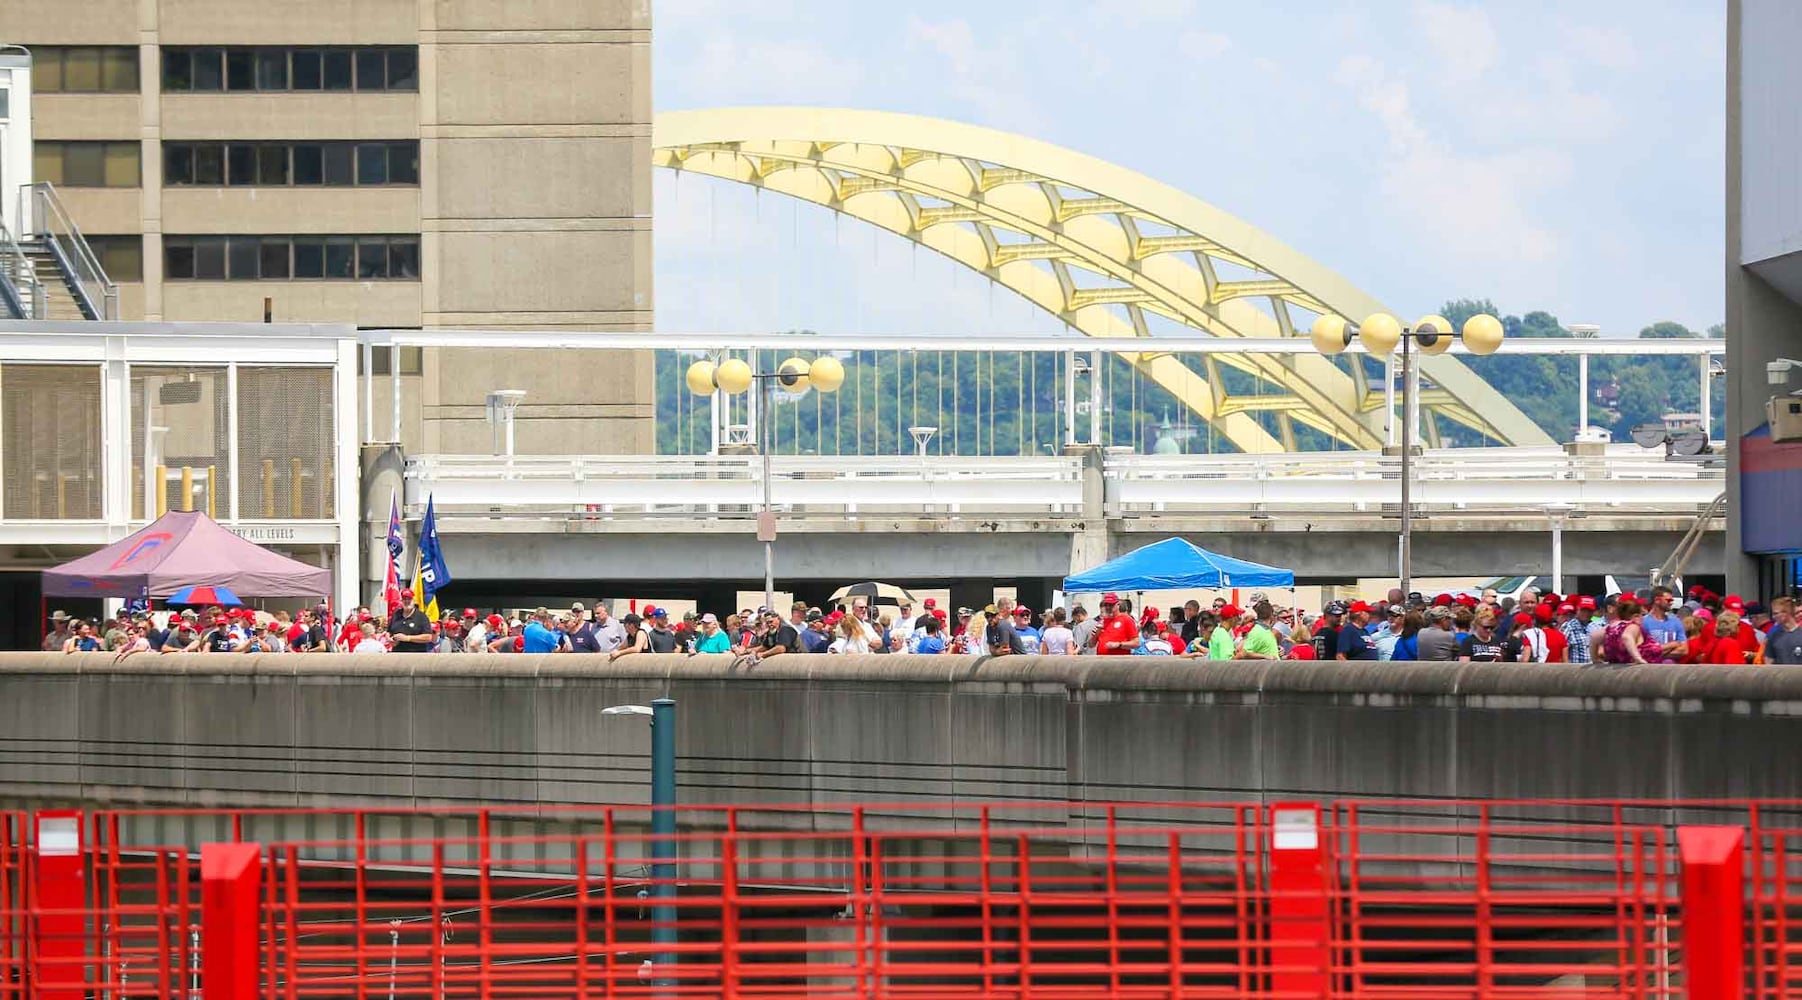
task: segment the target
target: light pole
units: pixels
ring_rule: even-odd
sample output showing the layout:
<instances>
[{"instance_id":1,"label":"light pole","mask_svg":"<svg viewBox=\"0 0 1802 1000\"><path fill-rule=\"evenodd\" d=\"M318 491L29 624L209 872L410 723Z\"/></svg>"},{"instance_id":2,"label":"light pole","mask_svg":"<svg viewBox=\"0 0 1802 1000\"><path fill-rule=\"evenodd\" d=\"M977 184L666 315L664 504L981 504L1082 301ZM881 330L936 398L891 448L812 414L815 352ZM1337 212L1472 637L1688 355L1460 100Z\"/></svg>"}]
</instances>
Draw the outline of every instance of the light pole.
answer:
<instances>
[{"instance_id":1,"label":"light pole","mask_svg":"<svg viewBox=\"0 0 1802 1000\"><path fill-rule=\"evenodd\" d=\"M695 361L687 370L685 379L688 389L696 395L711 396L717 392L736 394L746 391L754 380L760 388L757 428L761 456L762 506L757 529L765 550L765 607L774 608L773 548L776 532L771 493L771 455L773 443L773 388L778 385L793 394L803 394L811 387L824 392L835 392L844 382L845 370L837 358L825 354L810 362L797 357L783 360L773 372L755 372L744 360L729 358L717 364L710 360Z\"/></svg>"},{"instance_id":2,"label":"light pole","mask_svg":"<svg viewBox=\"0 0 1802 1000\"><path fill-rule=\"evenodd\" d=\"M1502 325L1494 316L1479 313L1466 320L1461 333L1454 333L1452 322L1439 315L1422 316L1410 329L1404 329L1395 317L1386 313L1374 313L1357 325L1329 313L1319 317L1310 329L1314 347L1323 354L1336 354L1345 350L1356 338L1370 354L1387 357L1400 345L1403 418L1400 439L1400 466L1401 494L1398 557L1399 588L1404 594L1411 593L1412 452L1418 414L1418 373L1412 360L1415 347L1428 356L1446 353L1454 339L1462 339L1468 352L1488 356L1500 346L1504 333Z\"/></svg>"},{"instance_id":3,"label":"light pole","mask_svg":"<svg viewBox=\"0 0 1802 1000\"><path fill-rule=\"evenodd\" d=\"M651 937L655 951L654 968L660 970L674 964L674 953L670 950L677 940L674 899L676 895L676 831L675 700L667 698L652 700L651 706L635 705L612 706L602 710L603 715L649 717L651 727L651 879L653 900ZM667 981L659 971L658 985L668 985Z\"/></svg>"}]
</instances>

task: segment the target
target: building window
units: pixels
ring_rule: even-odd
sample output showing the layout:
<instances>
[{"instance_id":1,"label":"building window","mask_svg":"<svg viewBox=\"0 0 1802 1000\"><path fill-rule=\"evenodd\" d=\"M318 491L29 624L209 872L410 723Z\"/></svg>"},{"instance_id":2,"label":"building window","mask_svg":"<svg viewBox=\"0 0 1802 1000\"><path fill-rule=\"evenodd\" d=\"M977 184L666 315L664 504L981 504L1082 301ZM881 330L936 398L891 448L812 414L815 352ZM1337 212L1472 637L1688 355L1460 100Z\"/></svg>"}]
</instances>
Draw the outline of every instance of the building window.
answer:
<instances>
[{"instance_id":1,"label":"building window","mask_svg":"<svg viewBox=\"0 0 1802 1000\"><path fill-rule=\"evenodd\" d=\"M418 88L418 59L416 46L303 47L172 47L163 48L163 90L174 92L281 92L300 91L415 92ZM132 79L136 78L136 52L132 50Z\"/></svg>"},{"instance_id":2,"label":"building window","mask_svg":"<svg viewBox=\"0 0 1802 1000\"><path fill-rule=\"evenodd\" d=\"M33 146L35 179L66 187L136 187L141 185L141 145L135 141L104 142L96 141L37 141Z\"/></svg>"},{"instance_id":3,"label":"building window","mask_svg":"<svg viewBox=\"0 0 1802 1000\"><path fill-rule=\"evenodd\" d=\"M416 186L419 182L419 146L416 140L377 142L266 142L244 143L164 142L163 147L166 186Z\"/></svg>"},{"instance_id":4,"label":"building window","mask_svg":"<svg viewBox=\"0 0 1802 1000\"><path fill-rule=\"evenodd\" d=\"M165 236L165 278L169 280L322 280L415 281L419 279L419 237L415 235L298 235L290 236Z\"/></svg>"},{"instance_id":5,"label":"building window","mask_svg":"<svg viewBox=\"0 0 1802 1000\"><path fill-rule=\"evenodd\" d=\"M143 243L140 235L90 235L84 237L96 255L102 268L110 279L116 282L142 282Z\"/></svg>"},{"instance_id":6,"label":"building window","mask_svg":"<svg viewBox=\"0 0 1802 1000\"><path fill-rule=\"evenodd\" d=\"M139 52L135 47L49 46L31 46L33 87L39 92L134 93L139 92Z\"/></svg>"},{"instance_id":7,"label":"building window","mask_svg":"<svg viewBox=\"0 0 1802 1000\"><path fill-rule=\"evenodd\" d=\"M362 351L358 351L358 375L391 376L394 347L377 345L372 347L370 351L373 372L365 372ZM423 348L418 346L403 346L398 348L400 360L400 374L404 376L421 375L423 366Z\"/></svg>"}]
</instances>

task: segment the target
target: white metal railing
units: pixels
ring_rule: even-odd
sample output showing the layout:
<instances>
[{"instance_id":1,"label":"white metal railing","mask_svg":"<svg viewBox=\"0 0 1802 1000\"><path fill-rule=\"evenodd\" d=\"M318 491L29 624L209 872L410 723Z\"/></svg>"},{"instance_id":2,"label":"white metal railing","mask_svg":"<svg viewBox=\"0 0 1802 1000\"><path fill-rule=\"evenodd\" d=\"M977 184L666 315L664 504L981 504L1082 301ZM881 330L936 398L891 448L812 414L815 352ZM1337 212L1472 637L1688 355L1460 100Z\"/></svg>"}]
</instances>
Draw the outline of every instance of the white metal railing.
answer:
<instances>
[{"instance_id":1,"label":"white metal railing","mask_svg":"<svg viewBox=\"0 0 1802 1000\"><path fill-rule=\"evenodd\" d=\"M21 219L28 219L33 234L41 241L70 279L71 291L84 315L90 320L110 320L118 318L118 287L106 274L96 255L49 182L39 182L21 187L20 192L22 202Z\"/></svg>"},{"instance_id":2,"label":"white metal railing","mask_svg":"<svg viewBox=\"0 0 1802 1000\"><path fill-rule=\"evenodd\" d=\"M421 455L408 459L408 503L422 506L428 492L444 514L490 513L563 515L704 514L747 517L761 507L760 459L756 456L481 456ZM1426 452L1414 462L1416 503L1421 511L1488 513L1544 510L1559 504L1581 513L1693 516L1721 491L1724 474L1720 466L1668 461L1631 447L1596 456L1569 456L1554 448L1497 448ZM1084 508L1084 468L1080 457L1010 458L774 457L771 494L776 508L805 515L842 516L863 513L1060 515L1094 515ZM1399 458L1371 452L1156 456L1108 454L1103 464L1106 516L1280 512L1331 514L1380 513L1399 504Z\"/></svg>"},{"instance_id":3,"label":"white metal railing","mask_svg":"<svg viewBox=\"0 0 1802 1000\"><path fill-rule=\"evenodd\" d=\"M430 492L438 510L448 513L496 508L515 513L749 514L762 503L761 459L756 456L485 456L421 455L408 459L407 496L409 504L422 504ZM856 514L860 511L959 513L1076 513L1082 504L1081 461L1073 458L990 459L986 458L853 458L773 457L771 491L775 507L802 513Z\"/></svg>"}]
</instances>

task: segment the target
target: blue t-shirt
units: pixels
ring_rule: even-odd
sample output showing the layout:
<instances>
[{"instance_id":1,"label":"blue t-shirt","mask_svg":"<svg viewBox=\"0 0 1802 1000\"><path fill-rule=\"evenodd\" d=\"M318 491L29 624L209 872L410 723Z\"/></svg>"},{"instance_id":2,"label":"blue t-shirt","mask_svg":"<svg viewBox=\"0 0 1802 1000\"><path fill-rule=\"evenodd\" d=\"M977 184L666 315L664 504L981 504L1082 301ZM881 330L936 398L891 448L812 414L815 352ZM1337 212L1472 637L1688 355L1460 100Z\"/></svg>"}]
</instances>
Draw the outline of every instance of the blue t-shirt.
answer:
<instances>
[{"instance_id":1,"label":"blue t-shirt","mask_svg":"<svg viewBox=\"0 0 1802 1000\"><path fill-rule=\"evenodd\" d=\"M525 626L523 634L524 640L523 653L551 653L557 651L560 645L559 633L537 621L532 621Z\"/></svg>"},{"instance_id":2,"label":"blue t-shirt","mask_svg":"<svg viewBox=\"0 0 1802 1000\"><path fill-rule=\"evenodd\" d=\"M923 636L917 640L915 651L920 654L942 654L946 648L945 640L938 634L932 634Z\"/></svg>"},{"instance_id":3,"label":"blue t-shirt","mask_svg":"<svg viewBox=\"0 0 1802 1000\"><path fill-rule=\"evenodd\" d=\"M1687 634L1680 619L1674 615L1667 615L1663 621L1657 620L1653 615L1648 613L1641 620L1641 627L1647 638L1660 643L1672 643L1685 640Z\"/></svg>"},{"instance_id":4,"label":"blue t-shirt","mask_svg":"<svg viewBox=\"0 0 1802 1000\"><path fill-rule=\"evenodd\" d=\"M826 653L831 643L830 636L810 627L800 630L803 652L810 653Z\"/></svg>"},{"instance_id":5,"label":"blue t-shirt","mask_svg":"<svg viewBox=\"0 0 1802 1000\"><path fill-rule=\"evenodd\" d=\"M1367 634L1359 627L1340 629L1337 653L1344 655L1347 660L1376 660L1378 656L1376 649L1368 641Z\"/></svg>"},{"instance_id":6,"label":"blue t-shirt","mask_svg":"<svg viewBox=\"0 0 1802 1000\"><path fill-rule=\"evenodd\" d=\"M572 651L579 652L598 653L602 651L599 640L592 626L586 624L569 634Z\"/></svg>"},{"instance_id":7,"label":"blue t-shirt","mask_svg":"<svg viewBox=\"0 0 1802 1000\"><path fill-rule=\"evenodd\" d=\"M1020 639L1026 655L1038 654L1041 643L1041 634L1039 630L1030 626L1016 627L1016 634Z\"/></svg>"}]
</instances>

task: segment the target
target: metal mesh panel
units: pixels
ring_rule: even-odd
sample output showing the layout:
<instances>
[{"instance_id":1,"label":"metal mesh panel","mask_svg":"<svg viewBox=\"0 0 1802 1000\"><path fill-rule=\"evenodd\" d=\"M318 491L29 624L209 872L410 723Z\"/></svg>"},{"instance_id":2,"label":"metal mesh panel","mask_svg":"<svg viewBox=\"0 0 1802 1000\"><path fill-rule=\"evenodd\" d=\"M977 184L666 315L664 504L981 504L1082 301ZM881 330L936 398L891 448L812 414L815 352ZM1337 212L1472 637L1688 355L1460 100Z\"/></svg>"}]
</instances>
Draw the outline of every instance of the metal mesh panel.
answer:
<instances>
[{"instance_id":1,"label":"metal mesh panel","mask_svg":"<svg viewBox=\"0 0 1802 1000\"><path fill-rule=\"evenodd\" d=\"M239 513L242 518L280 518L330 519L335 516L333 473L332 371L325 368L240 367L238 374L238 445L240 466Z\"/></svg>"},{"instance_id":2,"label":"metal mesh panel","mask_svg":"<svg viewBox=\"0 0 1802 1000\"><path fill-rule=\"evenodd\" d=\"M130 379L131 405L129 422L132 451L133 518L152 520L167 510L200 510L219 518L228 517L229 460L227 376L224 368L133 366Z\"/></svg>"},{"instance_id":3,"label":"metal mesh panel","mask_svg":"<svg viewBox=\"0 0 1802 1000\"><path fill-rule=\"evenodd\" d=\"M3 470L4 514L9 519L96 519L102 517L101 434L101 373L98 365L9 365L0 370L0 466Z\"/></svg>"}]
</instances>

